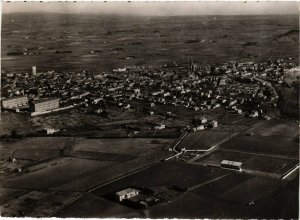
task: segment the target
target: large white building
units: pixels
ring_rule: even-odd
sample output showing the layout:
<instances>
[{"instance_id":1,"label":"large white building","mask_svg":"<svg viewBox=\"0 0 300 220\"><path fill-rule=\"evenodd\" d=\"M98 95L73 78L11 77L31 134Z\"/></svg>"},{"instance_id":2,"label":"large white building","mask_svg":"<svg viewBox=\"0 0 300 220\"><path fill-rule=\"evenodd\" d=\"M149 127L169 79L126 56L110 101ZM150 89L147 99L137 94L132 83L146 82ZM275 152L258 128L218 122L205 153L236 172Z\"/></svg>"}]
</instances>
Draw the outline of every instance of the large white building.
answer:
<instances>
[{"instance_id":1,"label":"large white building","mask_svg":"<svg viewBox=\"0 0 300 220\"><path fill-rule=\"evenodd\" d=\"M16 109L24 107L28 107L28 97L26 96L18 96L20 97L15 97L9 98L2 100L2 108L5 109Z\"/></svg>"},{"instance_id":2,"label":"large white building","mask_svg":"<svg viewBox=\"0 0 300 220\"><path fill-rule=\"evenodd\" d=\"M115 194L118 201L120 201L120 202L126 199L129 199L136 196L140 194L141 191L133 188L128 188L123 190L122 190L118 192L115 193L117 194Z\"/></svg>"},{"instance_id":3,"label":"large white building","mask_svg":"<svg viewBox=\"0 0 300 220\"><path fill-rule=\"evenodd\" d=\"M35 112L43 112L53 110L59 108L59 99L57 98L54 99L42 100L41 100L33 103L33 109L31 109Z\"/></svg>"}]
</instances>

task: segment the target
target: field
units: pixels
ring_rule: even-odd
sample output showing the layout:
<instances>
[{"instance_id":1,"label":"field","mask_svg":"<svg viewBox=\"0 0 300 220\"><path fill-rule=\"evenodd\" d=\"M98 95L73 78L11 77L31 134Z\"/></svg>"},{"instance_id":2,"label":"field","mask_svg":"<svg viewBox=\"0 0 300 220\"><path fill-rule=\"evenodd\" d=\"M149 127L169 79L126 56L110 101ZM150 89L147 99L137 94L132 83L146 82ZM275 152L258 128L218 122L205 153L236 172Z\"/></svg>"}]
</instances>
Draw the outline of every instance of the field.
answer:
<instances>
[{"instance_id":1,"label":"field","mask_svg":"<svg viewBox=\"0 0 300 220\"><path fill-rule=\"evenodd\" d=\"M62 137L53 138L45 137L36 137L32 138L26 138L19 140L13 140L8 142L2 141L0 143L1 160L6 160L14 158L18 160L27 160L33 162L48 160L57 157L61 156L61 151L66 147L73 145L74 138Z\"/></svg>"},{"instance_id":2,"label":"field","mask_svg":"<svg viewBox=\"0 0 300 220\"><path fill-rule=\"evenodd\" d=\"M261 172L265 172L284 175L282 174L284 174L293 168L298 164L299 164L299 160L290 159L277 157L274 157L259 155L252 158L243 164L243 169L248 170L256 170Z\"/></svg>"},{"instance_id":3,"label":"field","mask_svg":"<svg viewBox=\"0 0 300 220\"><path fill-rule=\"evenodd\" d=\"M260 176L267 176L273 178L280 178L287 172L299 164L299 148L298 143L299 137L297 124L293 122L289 122L282 120L276 120L274 121L260 121L247 131L223 143L219 147L219 149L206 156L196 160L191 163L215 166L219 167L222 160L226 160L242 162L242 168L244 172Z\"/></svg>"},{"instance_id":4,"label":"field","mask_svg":"<svg viewBox=\"0 0 300 220\"><path fill-rule=\"evenodd\" d=\"M17 199L13 199L9 201L4 205L0 207L1 215L4 216L10 216L19 217L26 216L45 217L51 215L51 213L55 211L62 205L66 204L75 199L79 197L79 193L75 192L60 192L38 191L30 191L22 195L18 195Z\"/></svg>"},{"instance_id":5,"label":"field","mask_svg":"<svg viewBox=\"0 0 300 220\"><path fill-rule=\"evenodd\" d=\"M54 165L38 170L31 172L27 174L4 181L1 182L1 186L4 187L21 188L41 190L42 189L44 190L70 182L94 172L107 168L115 164L115 162L101 161L94 160L76 159L66 160L65 162Z\"/></svg>"},{"instance_id":6,"label":"field","mask_svg":"<svg viewBox=\"0 0 300 220\"><path fill-rule=\"evenodd\" d=\"M60 156L60 152L59 149L16 149L11 157L17 159L29 160L34 161L42 161L48 159L54 158Z\"/></svg>"},{"instance_id":7,"label":"field","mask_svg":"<svg viewBox=\"0 0 300 220\"><path fill-rule=\"evenodd\" d=\"M167 150L177 139L171 138L166 139L158 138L118 138L92 139L76 138L75 152L76 151L101 152L119 154L132 155L136 156L140 155L144 155L151 152Z\"/></svg>"},{"instance_id":8,"label":"field","mask_svg":"<svg viewBox=\"0 0 300 220\"><path fill-rule=\"evenodd\" d=\"M208 165L215 166L219 167L222 160L227 160L244 162L248 160L253 157L253 155L242 153L244 152L233 152L227 151L217 150L206 156L195 161Z\"/></svg>"},{"instance_id":9,"label":"field","mask_svg":"<svg viewBox=\"0 0 300 220\"><path fill-rule=\"evenodd\" d=\"M280 156L293 158L298 160L299 150L298 143L296 140L292 141L287 141L284 137L280 136L247 136L241 135L235 137L229 141L226 142L221 145L221 149L236 150L245 152L256 153L260 153Z\"/></svg>"},{"instance_id":10,"label":"field","mask_svg":"<svg viewBox=\"0 0 300 220\"><path fill-rule=\"evenodd\" d=\"M225 177L218 181L216 181L207 185L197 189L192 192L209 197L217 197L221 195L231 188L236 186L254 177L250 175L246 175L238 173L233 173Z\"/></svg>"},{"instance_id":11,"label":"field","mask_svg":"<svg viewBox=\"0 0 300 220\"><path fill-rule=\"evenodd\" d=\"M94 190L91 194L81 200L79 200L70 206L55 215L57 217L69 217L73 216L80 217L84 215L79 213L91 213L91 217L146 217L150 218L161 217L179 217L190 216L188 210L174 209L176 207L180 204L190 204L192 211L190 214L199 214L193 216L201 216L200 213L206 213L207 209L200 210L195 207L199 207L199 203L193 203L195 196L197 201L199 201L196 195L192 195L188 192L183 194L183 196L169 203L164 203L147 210L140 210L131 211L131 215L127 213L130 209L125 210L125 213L119 213L120 206L119 204L104 200L103 199L106 195L127 187L159 187L163 186L170 187L176 186L182 189L188 189L198 185L204 185L208 182L228 174L228 172L223 170L207 168L199 166L176 162L165 162L149 168L137 173ZM101 208L93 210L94 204L101 204L105 202ZM210 202L202 198L200 202L209 206ZM226 206L225 203L220 202L218 205L222 206ZM101 211L102 209L107 207L106 211ZM110 212L113 208L117 212ZM214 215L220 214L221 210ZM81 207L80 211L77 207Z\"/></svg>"},{"instance_id":12,"label":"field","mask_svg":"<svg viewBox=\"0 0 300 220\"><path fill-rule=\"evenodd\" d=\"M1 186L0 190L0 194L1 200L0 204L2 205L10 201L13 197L18 196L18 197L22 195L27 193L29 191L21 189L16 189L2 188Z\"/></svg>"},{"instance_id":13,"label":"field","mask_svg":"<svg viewBox=\"0 0 300 220\"><path fill-rule=\"evenodd\" d=\"M44 70L69 71L79 71L86 70L95 72L110 71L114 68L132 64L147 65L159 65L175 61L176 63L188 62L190 57L194 57L194 61L203 64L213 64L231 60L246 60L257 61L265 59L285 56L298 58L299 44L298 37L294 38L294 32L298 34L298 16L250 16L246 17L234 16L183 16L178 19L174 17L151 17L84 15L80 15L80 19L75 15L49 14L4 14L2 21L2 46L1 51L2 69L9 71L28 71L33 66L37 66L38 71ZM8 56L7 53L19 50L24 52L25 48L36 54L17 56ZM60 53L61 50L66 51L72 51L69 53ZM247 42L257 42L252 45L247 45ZM91 54L91 50L100 52ZM293 30L297 30L292 33L289 32ZM205 39L205 43L200 42Z\"/></svg>"},{"instance_id":14,"label":"field","mask_svg":"<svg viewBox=\"0 0 300 220\"><path fill-rule=\"evenodd\" d=\"M244 162L243 169L252 169L261 172L273 172L280 173L299 162L295 159L283 158L281 154L274 157L256 154L249 151L239 151L222 147L200 159L192 164L177 161L159 162L163 159L173 154L167 149L174 144L175 139L151 138L118 138L110 139L60 138L28 138L10 143L15 150L11 155L15 155L19 151L24 153L19 155L26 158L35 151L57 151L71 147L70 155L73 157L60 156L53 158L48 158L41 162L24 160L23 172L15 174L0 182L2 188L1 195L4 200L1 206L1 212L6 216L48 216L53 214L57 217L124 217L128 218L139 217L159 218L166 217L180 217L184 218L207 217L238 218L252 214L255 218L255 213L260 213L261 208L260 201L264 204L270 205L273 193L279 190L279 182L272 178L262 178L256 174L236 173L218 168L206 167L198 163L219 163L221 159L240 160ZM106 195L128 187L177 187L188 192L181 192L182 196L168 203L162 203L146 210L138 210L129 208L105 199ZM264 134L268 134L269 124L259 124L266 130L261 130ZM100 185L101 186L77 200L86 191ZM291 205L289 216L294 216L297 209ZM258 208L253 210L248 204L253 200ZM8 143L4 142L2 149L9 153ZM293 197L290 193L284 193L285 201ZM61 210L63 205L75 200L75 202ZM281 190L288 188L294 189L289 184ZM4 163L12 166L12 162L8 161ZM274 203L278 206L278 199L274 199ZM285 205L281 204L279 208L283 209ZM224 131L220 129L213 133ZM138 169L142 169L137 172L132 172ZM17 162L23 160L17 158ZM280 131L275 129L276 134ZM123 176L122 180L117 178ZM260 136L266 138L270 136Z\"/></svg>"},{"instance_id":15,"label":"field","mask_svg":"<svg viewBox=\"0 0 300 220\"><path fill-rule=\"evenodd\" d=\"M132 170L137 169L163 159L171 153L167 150L174 143L175 139L151 138L153 139L140 138L95 139L73 138L53 137L40 137L36 138L27 138L12 142L1 142L1 150L5 155L1 169L3 178L0 186L7 187L27 189L49 189L67 185L75 184L76 188L85 189L112 179L116 176L120 176ZM23 172L20 174L12 171L18 168L22 168ZM6 160L10 158L16 158L16 162L10 162ZM9 174L11 178L4 180ZM87 180L90 184L85 184Z\"/></svg>"},{"instance_id":16,"label":"field","mask_svg":"<svg viewBox=\"0 0 300 220\"><path fill-rule=\"evenodd\" d=\"M237 136L230 140L224 143L220 146L222 150L223 149L234 151L239 151L251 153L255 153L280 157L294 159L298 160L299 150L299 127L297 123L284 121L285 120L273 120L271 121L261 121L244 133L249 135L241 135Z\"/></svg>"},{"instance_id":17,"label":"field","mask_svg":"<svg viewBox=\"0 0 300 220\"><path fill-rule=\"evenodd\" d=\"M275 193L282 193L286 191L288 187L279 188L279 182L272 179L257 177L250 175L232 173L222 178L203 185L196 189L185 193L177 199L168 203L163 203L145 210L133 210L124 206L122 207L117 203L113 203L102 198L105 194L130 186L140 186L179 185L185 175L186 184L193 185L197 182L198 184L206 180L195 177L191 177L200 172L205 174L210 170L206 168L201 171L193 168L193 172L190 168L183 173L181 172L182 168L179 163L172 162L153 167L128 177L124 179L102 187L89 194L55 215L57 217L84 217L86 212L91 217L121 217L125 218L129 217L150 218L202 218L206 217L213 218L246 218L248 215L253 216L260 216L255 214L255 209L247 204L255 200L253 207L258 207L258 211L262 208L262 204L268 205L267 208L276 212L282 212L286 209L290 210L289 216L297 216L297 207L291 204L288 208L286 205L277 206L281 199L275 198L273 200L267 197ZM175 174L168 179L159 171L166 172L171 169L179 170L179 177L175 179ZM285 194L284 199L286 202L288 198L292 198L290 194ZM276 204L277 210L270 206L270 203ZM147 181L141 176L143 175L147 176ZM95 208L98 204L100 208ZM122 214L120 209L124 209ZM212 178L205 178L207 180Z\"/></svg>"},{"instance_id":18,"label":"field","mask_svg":"<svg viewBox=\"0 0 300 220\"><path fill-rule=\"evenodd\" d=\"M11 112L1 112L0 118L1 116L0 136L3 135L10 135L13 130L20 134L24 134L33 133L37 131L38 130L36 126L35 128L31 122L30 123L29 115L22 114L18 114Z\"/></svg>"},{"instance_id":19,"label":"field","mask_svg":"<svg viewBox=\"0 0 300 220\"><path fill-rule=\"evenodd\" d=\"M147 216L149 218L184 218L188 219L199 218L237 218L243 216L243 210L241 206L227 202L217 199L194 194L195 193L189 193L183 197L168 204L164 204L161 206L157 206L150 210L146 210Z\"/></svg>"},{"instance_id":20,"label":"field","mask_svg":"<svg viewBox=\"0 0 300 220\"><path fill-rule=\"evenodd\" d=\"M5 141L0 142L1 149L6 149L10 148L17 149L45 149L52 150L50 149L56 150L63 149L66 145L71 144L73 143L74 139L75 138L63 137L54 137L56 138L50 137L32 137L28 138L24 138L20 140L17 140L9 142L3 142Z\"/></svg>"},{"instance_id":21,"label":"field","mask_svg":"<svg viewBox=\"0 0 300 220\"><path fill-rule=\"evenodd\" d=\"M270 136L279 136L285 139L286 141L286 138L291 138L291 142L292 140L299 136L299 128L298 124L294 122L290 122L282 120L272 120L268 121L262 121L256 126L251 131L255 134L253 135Z\"/></svg>"},{"instance_id":22,"label":"field","mask_svg":"<svg viewBox=\"0 0 300 220\"><path fill-rule=\"evenodd\" d=\"M143 218L144 216L140 211L139 213L136 209L132 209L122 205L110 201L100 197L92 193L89 193L80 199L70 206L64 209L60 212L55 215L55 217L66 218L66 217L87 218L108 218L113 216L115 218Z\"/></svg>"},{"instance_id":23,"label":"field","mask_svg":"<svg viewBox=\"0 0 300 220\"><path fill-rule=\"evenodd\" d=\"M131 186L148 187L161 186L165 186L169 187L176 186L182 189L187 189L194 186L207 181L221 176L228 173L227 172L219 169L215 169L198 166L184 163L176 162L165 162L149 168L143 171L127 177L121 181L117 181L113 183L106 186L102 187L94 192L96 195L103 196L109 193L114 192L119 189L125 188Z\"/></svg>"},{"instance_id":24,"label":"field","mask_svg":"<svg viewBox=\"0 0 300 220\"><path fill-rule=\"evenodd\" d=\"M200 159L196 160L196 162L207 165L215 166L219 167L222 160L226 160L242 162L242 170L263 172L275 174L283 174L297 165L300 162L296 159L291 159L279 157L271 156L267 156L253 153L231 151L223 150L217 150L205 157Z\"/></svg>"},{"instance_id":25,"label":"field","mask_svg":"<svg viewBox=\"0 0 300 220\"><path fill-rule=\"evenodd\" d=\"M2 202L1 207L1 213L6 216L48 216L55 212L66 203L72 201L89 189L135 171L154 164L173 154L174 153L168 151L176 139L172 138L167 139L159 138L126 138L104 139L93 139L58 137L42 137L28 138L6 142L1 142L1 149L2 155L0 175L1 195ZM110 213L117 213L117 209L113 208ZM132 213L127 216L136 216L137 215ZM124 209L121 205L120 213ZM107 203L103 199L102 204Z\"/></svg>"},{"instance_id":26,"label":"field","mask_svg":"<svg viewBox=\"0 0 300 220\"><path fill-rule=\"evenodd\" d=\"M216 198L220 199L225 200L231 203L245 205L253 201L256 201L260 199L265 197L271 193L279 189L280 185L279 181L273 179L260 177L256 177L251 175L239 174L232 174L220 180L204 186L194 191L195 194L208 196L211 198Z\"/></svg>"},{"instance_id":27,"label":"field","mask_svg":"<svg viewBox=\"0 0 300 220\"><path fill-rule=\"evenodd\" d=\"M261 216L264 218L287 218L291 219L294 218L298 218L299 214L299 207L298 202L292 202L294 201L298 201L299 195L299 173L298 176L291 182L286 185L275 191L269 195L261 199L253 206L248 208L248 212L249 218L256 216Z\"/></svg>"},{"instance_id":28,"label":"field","mask_svg":"<svg viewBox=\"0 0 300 220\"><path fill-rule=\"evenodd\" d=\"M272 192L279 187L279 183L267 178L254 177L238 185L233 187L221 195L219 197L225 200L230 201L241 204L247 204L253 201L257 200L266 196Z\"/></svg>"},{"instance_id":29,"label":"field","mask_svg":"<svg viewBox=\"0 0 300 220\"><path fill-rule=\"evenodd\" d=\"M184 148L187 150L206 150L214 146L230 137L230 132L217 130L211 129L213 130L202 131L198 131L193 133L189 133L187 137L177 146L178 149L182 149Z\"/></svg>"}]
</instances>

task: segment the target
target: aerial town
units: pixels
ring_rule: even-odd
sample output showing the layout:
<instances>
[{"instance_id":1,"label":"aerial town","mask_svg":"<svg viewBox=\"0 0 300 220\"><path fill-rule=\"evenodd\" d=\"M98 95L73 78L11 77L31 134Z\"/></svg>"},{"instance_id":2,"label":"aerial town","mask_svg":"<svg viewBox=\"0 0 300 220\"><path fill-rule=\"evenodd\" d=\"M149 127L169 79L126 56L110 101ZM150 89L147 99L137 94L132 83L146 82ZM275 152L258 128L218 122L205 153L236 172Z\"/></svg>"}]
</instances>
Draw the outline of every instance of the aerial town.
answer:
<instances>
[{"instance_id":1,"label":"aerial town","mask_svg":"<svg viewBox=\"0 0 300 220\"><path fill-rule=\"evenodd\" d=\"M143 109L145 115L162 114L155 111L157 105L174 106L181 106L196 112L219 108L223 108L252 118L257 117L267 120L278 117L277 106L279 95L271 84L287 84L284 80L284 73L296 69L296 65L290 59L269 60L264 63L257 63L251 62L241 63L233 61L216 66L197 66L191 58L188 66L179 65L175 63L164 65L160 67L128 66L115 69L109 73L96 74L84 71L77 73L61 73L53 71L43 72L37 72L37 67L32 67L32 72L18 74L2 72L2 82L3 82L1 103L4 110L13 110L17 112L27 112L34 116L77 107L86 109L85 111L109 117L109 110L111 106L116 106L123 111L139 108ZM162 125L154 129L164 129L166 125ZM172 112L163 112L167 115L172 116Z\"/></svg>"},{"instance_id":2,"label":"aerial town","mask_svg":"<svg viewBox=\"0 0 300 220\"><path fill-rule=\"evenodd\" d=\"M299 12L296 2L152 2L3 2L1 30L0 153L0 217L111 218L180 219L299 219L299 92L300 84L299 41Z\"/></svg>"},{"instance_id":3,"label":"aerial town","mask_svg":"<svg viewBox=\"0 0 300 220\"><path fill-rule=\"evenodd\" d=\"M210 182L222 184L222 180L232 182L230 175L238 175L244 178L263 179L263 183L257 184L255 179L254 194L267 184L274 184L273 191L277 193L280 181L289 184L296 181L299 167L299 160L297 156L297 139L291 143L286 142L294 137L298 121L293 119L293 115L282 121L283 108L276 88L296 86L297 73L299 69L292 58L269 60L263 63L231 61L217 66L202 66L195 64L192 57L189 63L183 64L172 63L156 67L134 66L118 67L109 72L98 74L85 71L77 73L41 72L34 66L29 73L16 73L2 72L2 117L6 114L16 114L43 121L37 128L20 131L13 130L1 136L2 150L2 181L4 202L2 216L48 216L71 217L81 198L91 191L101 197L113 206L122 206L129 212L129 216L142 216L140 211L134 212L129 210L147 210L173 203L187 194L203 188ZM203 171L205 179L196 184L189 180L185 183L155 185L139 183L130 184L130 178L136 178L134 173L138 170L145 176L154 165L162 173L168 165L178 167L182 162L186 166L195 166ZM71 111L78 111L87 115L95 116L104 120L97 128L84 127L79 130L57 123L68 115L75 114ZM78 163L86 167L82 177L73 174L69 181L59 175L47 184L32 183L35 178L44 178L46 170L66 169L73 173ZM92 170L90 162L112 160L116 163L109 169L102 171L106 166L101 165L101 173ZM254 206L256 200L247 196L242 203L250 207ZM10 187L38 189L44 191L20 191L16 189L7 191ZM293 131L288 139L279 136L289 127ZM150 145L145 155L135 152L139 147ZM44 200L34 198L48 198L50 194L58 190L52 200L44 204ZM275 133L270 136L263 133L278 124ZM115 153L120 140L125 154ZM40 213L39 208L45 205L52 208ZM117 213L107 212L97 217L113 216ZM20 200L20 196L25 198L23 205L12 203ZM66 191L73 190L61 201L62 193ZM248 149L240 148L244 141ZM287 149L281 151L282 144L286 144ZM266 136L264 140L256 138L261 135ZM104 190L107 184L111 187L108 191ZM262 144L268 147L260 150ZM75 167L68 167L71 161ZM52 205L58 200L59 206ZM228 211L227 206L220 209ZM264 161L269 161L267 167ZM231 211L227 216L233 216ZM211 212L204 215L211 216ZM149 139L151 144L146 144ZM84 208L85 212L90 208Z\"/></svg>"}]
</instances>

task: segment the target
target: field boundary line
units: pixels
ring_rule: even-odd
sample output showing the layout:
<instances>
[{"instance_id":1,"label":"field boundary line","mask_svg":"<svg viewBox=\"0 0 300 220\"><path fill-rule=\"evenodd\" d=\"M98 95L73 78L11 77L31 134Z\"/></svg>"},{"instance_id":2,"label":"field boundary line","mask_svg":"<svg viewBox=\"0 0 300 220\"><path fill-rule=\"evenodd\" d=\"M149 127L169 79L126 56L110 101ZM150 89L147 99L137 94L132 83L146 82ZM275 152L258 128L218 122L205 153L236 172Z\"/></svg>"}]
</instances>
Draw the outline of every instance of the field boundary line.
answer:
<instances>
[{"instance_id":1,"label":"field boundary line","mask_svg":"<svg viewBox=\"0 0 300 220\"><path fill-rule=\"evenodd\" d=\"M222 151L232 152L241 153L252 154L258 156L262 156L273 157L283 159L298 160L299 160L299 159L287 156L282 155L278 155L265 153L260 152L256 153L253 152L243 151L235 149L223 148L219 149Z\"/></svg>"},{"instance_id":2,"label":"field boundary line","mask_svg":"<svg viewBox=\"0 0 300 220\"><path fill-rule=\"evenodd\" d=\"M188 192L196 189L203 186L219 180L231 174L232 173L228 173L223 175L219 177L217 177L215 178L204 182L191 187L187 190Z\"/></svg>"},{"instance_id":3,"label":"field boundary line","mask_svg":"<svg viewBox=\"0 0 300 220\"><path fill-rule=\"evenodd\" d=\"M290 171L288 171L288 173L283 176L282 179L284 180L285 179L299 169L300 165L298 164L297 166Z\"/></svg>"}]
</instances>

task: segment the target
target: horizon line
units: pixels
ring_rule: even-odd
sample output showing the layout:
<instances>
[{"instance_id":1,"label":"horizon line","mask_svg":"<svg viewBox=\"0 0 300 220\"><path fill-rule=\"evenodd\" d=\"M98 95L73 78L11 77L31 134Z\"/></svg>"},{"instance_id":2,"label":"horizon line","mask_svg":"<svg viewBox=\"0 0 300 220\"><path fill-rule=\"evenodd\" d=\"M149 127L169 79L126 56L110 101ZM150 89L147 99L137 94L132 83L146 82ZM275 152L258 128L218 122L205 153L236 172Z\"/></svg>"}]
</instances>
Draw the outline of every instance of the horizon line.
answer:
<instances>
[{"instance_id":1,"label":"horizon line","mask_svg":"<svg viewBox=\"0 0 300 220\"><path fill-rule=\"evenodd\" d=\"M60 12L47 12L43 11L27 12L2 12L3 15L14 14L51 14L72 15L99 15L99 16L103 15L107 16L112 15L125 16L146 17L182 17L187 16L185 17L202 16L218 16L222 17L229 16L297 16L295 15L300 16L300 14L298 13L275 14L188 14L168 15L148 14L144 14L124 13L120 13L116 12L112 13L106 12L108 13L102 12L66 12L68 13Z\"/></svg>"}]
</instances>

